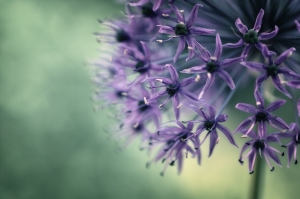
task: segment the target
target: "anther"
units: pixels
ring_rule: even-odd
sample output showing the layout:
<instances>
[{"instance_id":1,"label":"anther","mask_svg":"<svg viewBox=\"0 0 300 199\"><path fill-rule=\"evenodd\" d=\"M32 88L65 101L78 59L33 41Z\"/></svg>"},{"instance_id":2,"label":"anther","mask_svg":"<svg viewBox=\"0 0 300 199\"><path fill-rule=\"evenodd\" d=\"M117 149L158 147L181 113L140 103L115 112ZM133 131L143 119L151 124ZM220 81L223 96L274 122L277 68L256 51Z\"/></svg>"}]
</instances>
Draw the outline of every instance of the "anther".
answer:
<instances>
[{"instance_id":1,"label":"anther","mask_svg":"<svg viewBox=\"0 0 300 199\"><path fill-rule=\"evenodd\" d=\"M144 102L147 106L148 104L148 102L145 96L144 98Z\"/></svg>"},{"instance_id":2,"label":"anther","mask_svg":"<svg viewBox=\"0 0 300 199\"><path fill-rule=\"evenodd\" d=\"M281 145L281 147L286 148L287 148L285 145Z\"/></svg>"},{"instance_id":3,"label":"anther","mask_svg":"<svg viewBox=\"0 0 300 199\"><path fill-rule=\"evenodd\" d=\"M133 128L137 128L139 125L139 123L137 123L133 125Z\"/></svg>"},{"instance_id":4,"label":"anther","mask_svg":"<svg viewBox=\"0 0 300 199\"><path fill-rule=\"evenodd\" d=\"M194 48L190 46L188 46L189 51L190 50L194 50Z\"/></svg>"},{"instance_id":5,"label":"anther","mask_svg":"<svg viewBox=\"0 0 300 199\"><path fill-rule=\"evenodd\" d=\"M159 107L159 109L162 109L163 108L163 104L160 104Z\"/></svg>"},{"instance_id":6,"label":"anther","mask_svg":"<svg viewBox=\"0 0 300 199\"><path fill-rule=\"evenodd\" d=\"M220 139L220 137L218 137L216 141L216 144L218 144Z\"/></svg>"},{"instance_id":7,"label":"anther","mask_svg":"<svg viewBox=\"0 0 300 199\"><path fill-rule=\"evenodd\" d=\"M295 164L299 163L297 162L299 161L295 160Z\"/></svg>"},{"instance_id":8,"label":"anther","mask_svg":"<svg viewBox=\"0 0 300 199\"><path fill-rule=\"evenodd\" d=\"M244 163L244 160L243 162L240 158L238 161L242 164Z\"/></svg>"},{"instance_id":9,"label":"anther","mask_svg":"<svg viewBox=\"0 0 300 199\"><path fill-rule=\"evenodd\" d=\"M162 172L159 174L163 177L164 176L164 172Z\"/></svg>"},{"instance_id":10,"label":"anther","mask_svg":"<svg viewBox=\"0 0 300 199\"><path fill-rule=\"evenodd\" d=\"M255 172L253 171L252 171L248 174L253 174Z\"/></svg>"},{"instance_id":11,"label":"anther","mask_svg":"<svg viewBox=\"0 0 300 199\"><path fill-rule=\"evenodd\" d=\"M125 49L124 52L125 55L128 54L128 49Z\"/></svg>"},{"instance_id":12,"label":"anther","mask_svg":"<svg viewBox=\"0 0 300 199\"><path fill-rule=\"evenodd\" d=\"M242 135L241 138L247 138L249 136L247 135Z\"/></svg>"},{"instance_id":13,"label":"anther","mask_svg":"<svg viewBox=\"0 0 300 199\"><path fill-rule=\"evenodd\" d=\"M176 108L178 109L179 108L183 105L182 104L181 102Z\"/></svg>"},{"instance_id":14,"label":"anther","mask_svg":"<svg viewBox=\"0 0 300 199\"><path fill-rule=\"evenodd\" d=\"M174 160L168 165L173 166L174 166L175 161Z\"/></svg>"},{"instance_id":15,"label":"anther","mask_svg":"<svg viewBox=\"0 0 300 199\"><path fill-rule=\"evenodd\" d=\"M197 75L195 79L195 82L199 82L199 81L201 77L200 75Z\"/></svg>"},{"instance_id":16,"label":"anther","mask_svg":"<svg viewBox=\"0 0 300 199\"><path fill-rule=\"evenodd\" d=\"M162 13L162 16L167 17L170 15L168 14L166 14Z\"/></svg>"},{"instance_id":17,"label":"anther","mask_svg":"<svg viewBox=\"0 0 300 199\"><path fill-rule=\"evenodd\" d=\"M273 166L271 170L270 169L271 172L275 170L275 168Z\"/></svg>"},{"instance_id":18,"label":"anther","mask_svg":"<svg viewBox=\"0 0 300 199\"><path fill-rule=\"evenodd\" d=\"M259 106L261 105L261 102L256 102L256 105Z\"/></svg>"},{"instance_id":19,"label":"anther","mask_svg":"<svg viewBox=\"0 0 300 199\"><path fill-rule=\"evenodd\" d=\"M251 144L247 142L247 143L244 144L249 145Z\"/></svg>"},{"instance_id":20,"label":"anther","mask_svg":"<svg viewBox=\"0 0 300 199\"><path fill-rule=\"evenodd\" d=\"M156 81L158 81L162 83L164 81L161 79L156 79Z\"/></svg>"},{"instance_id":21,"label":"anther","mask_svg":"<svg viewBox=\"0 0 300 199\"><path fill-rule=\"evenodd\" d=\"M157 42L162 43L164 41L162 40L156 40Z\"/></svg>"},{"instance_id":22,"label":"anther","mask_svg":"<svg viewBox=\"0 0 300 199\"><path fill-rule=\"evenodd\" d=\"M282 152L282 156L284 156L284 152Z\"/></svg>"}]
</instances>

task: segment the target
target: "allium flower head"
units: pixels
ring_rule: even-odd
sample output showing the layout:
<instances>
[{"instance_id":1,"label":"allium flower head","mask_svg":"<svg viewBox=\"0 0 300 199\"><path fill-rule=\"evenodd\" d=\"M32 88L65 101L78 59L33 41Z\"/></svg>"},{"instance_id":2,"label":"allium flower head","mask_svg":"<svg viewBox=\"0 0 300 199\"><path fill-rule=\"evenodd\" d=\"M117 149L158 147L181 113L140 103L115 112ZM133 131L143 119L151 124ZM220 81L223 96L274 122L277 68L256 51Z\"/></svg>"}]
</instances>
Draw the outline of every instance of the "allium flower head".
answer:
<instances>
[{"instance_id":1,"label":"allium flower head","mask_svg":"<svg viewBox=\"0 0 300 199\"><path fill-rule=\"evenodd\" d=\"M191 12L187 21L186 22L184 16L176 6L172 5L170 5L176 16L177 19L170 18L177 23L175 26L171 26L167 25L164 26L160 26L159 32L162 33L174 35L170 38L179 37L179 42L176 53L173 60L174 62L175 63L179 56L185 48L186 44L185 43L187 42L189 49L189 54L187 59L189 59L193 57L194 53L194 44L192 41L192 37L190 36L197 35L210 34L216 32L214 31L216 30L197 27L192 27L194 23L198 13L198 8L203 6L200 4L196 4L191 11Z\"/></svg>"},{"instance_id":2,"label":"allium flower head","mask_svg":"<svg viewBox=\"0 0 300 199\"><path fill-rule=\"evenodd\" d=\"M211 56L210 52L204 48L204 47L195 40L194 41L195 45L196 43L196 48L200 51L201 57L200 57L205 63L204 65L196 66L193 67L188 69L185 69L180 72L190 74L194 73L199 74L203 73L207 73L207 78L206 83L201 92L199 95L200 100L207 90L211 87L214 82L216 74L218 74L232 90L235 86L235 85L231 77L224 69L225 69L242 60L243 57L230 58L222 60L220 60L222 53L222 43L219 34L217 34L216 37L216 45L215 49L214 56Z\"/></svg>"}]
</instances>

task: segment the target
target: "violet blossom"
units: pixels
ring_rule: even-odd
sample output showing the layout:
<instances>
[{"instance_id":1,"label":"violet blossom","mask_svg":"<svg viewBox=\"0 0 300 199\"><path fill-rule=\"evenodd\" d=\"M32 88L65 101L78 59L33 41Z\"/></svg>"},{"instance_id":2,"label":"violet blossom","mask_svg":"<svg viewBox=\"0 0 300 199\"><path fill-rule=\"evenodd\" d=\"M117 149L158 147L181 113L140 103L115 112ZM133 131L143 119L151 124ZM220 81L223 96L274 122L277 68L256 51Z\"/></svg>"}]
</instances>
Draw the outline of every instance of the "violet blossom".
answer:
<instances>
[{"instance_id":1,"label":"violet blossom","mask_svg":"<svg viewBox=\"0 0 300 199\"><path fill-rule=\"evenodd\" d=\"M210 52L207 50L200 44L195 40L194 41L195 45L196 43L196 48L200 51L201 57L200 57L205 64L199 66L195 66L191 68L182 70L181 72L184 73L191 74L195 73L198 74L207 73L207 78L206 83L202 89L200 93L198 98L201 99L208 89L213 85L215 78L216 74L218 74L232 90L235 86L235 85L231 77L224 69L225 69L242 60L243 57L230 58L222 60L220 60L222 53L222 43L219 35L217 32L216 39L216 45L214 55L215 56L211 56Z\"/></svg>"}]
</instances>

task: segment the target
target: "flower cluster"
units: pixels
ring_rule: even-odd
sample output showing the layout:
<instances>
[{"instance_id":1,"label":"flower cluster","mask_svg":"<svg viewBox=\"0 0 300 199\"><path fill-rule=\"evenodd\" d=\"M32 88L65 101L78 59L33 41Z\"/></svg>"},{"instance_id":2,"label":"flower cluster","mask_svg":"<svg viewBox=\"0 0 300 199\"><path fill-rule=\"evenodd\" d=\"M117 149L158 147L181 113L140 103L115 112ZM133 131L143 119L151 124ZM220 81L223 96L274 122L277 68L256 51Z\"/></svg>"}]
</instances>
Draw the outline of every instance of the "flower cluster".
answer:
<instances>
[{"instance_id":1,"label":"flower cluster","mask_svg":"<svg viewBox=\"0 0 300 199\"><path fill-rule=\"evenodd\" d=\"M273 172L274 166L270 160L281 166L281 161L277 154L285 155L269 143L273 142L280 147L287 148L288 166L292 160L297 164L297 147L300 142L299 120L300 112L300 100L297 91L300 87L300 68L299 64L300 34L300 4L295 1L274 1L272 7L268 6L271 1L251 1L227 0L221 4L216 1L203 0L200 4L192 0L133 0L126 3L124 18L107 21L98 21L104 30L95 34L98 41L109 44L109 48L105 48L98 59L90 63L98 69L94 80L98 89L94 99L105 100L107 106L115 106L118 113L115 117L120 122L119 129L113 131L116 138L125 137L124 147L138 136L142 139L141 148L151 151L157 149L157 153L149 163L161 161L164 165L162 176L169 166L177 165L178 172L182 172L183 160L189 156L196 157L199 165L201 160L201 149L204 142L209 138L209 158L213 153L220 139L219 135L225 137L229 144L238 147L232 134L240 133L242 138L250 139L242 146L238 160L242 165L247 158L250 175L254 170L254 164L257 157L263 157ZM236 108L251 115L241 122L232 133L226 126L228 115L222 113L234 95L242 95L251 92L256 105L249 104L249 100L236 104ZM289 126L284 115L280 116L273 112L282 107L288 101L281 98L287 98L291 104L292 109L287 111L294 113ZM292 12L286 12L284 8L293 7ZM272 87L276 88L279 92L272 92ZM284 145L286 139L290 140Z\"/></svg>"}]
</instances>

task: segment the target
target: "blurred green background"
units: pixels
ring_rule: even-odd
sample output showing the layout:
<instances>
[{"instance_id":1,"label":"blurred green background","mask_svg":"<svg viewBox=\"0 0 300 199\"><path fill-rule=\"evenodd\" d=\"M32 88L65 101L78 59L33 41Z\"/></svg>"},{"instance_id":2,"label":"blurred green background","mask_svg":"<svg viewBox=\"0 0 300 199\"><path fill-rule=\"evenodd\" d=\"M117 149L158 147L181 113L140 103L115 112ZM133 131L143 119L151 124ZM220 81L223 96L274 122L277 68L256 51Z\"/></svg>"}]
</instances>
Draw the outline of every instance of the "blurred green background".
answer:
<instances>
[{"instance_id":1,"label":"blurred green background","mask_svg":"<svg viewBox=\"0 0 300 199\"><path fill-rule=\"evenodd\" d=\"M163 178L159 174L163 166L159 163L146 170L145 165L150 158L147 154L138 150L139 142L135 142L123 152L116 152L117 144L111 140L103 130L114 124L107 116L108 111L93 112L94 103L90 98L94 89L90 80L91 72L84 62L96 58L98 45L91 33L101 30L96 19L106 19L120 14L121 6L109 1L91 0L53 1L27 0L0 0L0 199L75 199L114 198L136 199L187 198L248 198L251 179L246 165L240 166L238 162L239 150L230 146L223 136L212 157L208 159L208 144L203 147L202 165L199 167L194 159L186 159L182 174L178 176L175 168L169 168ZM270 173L265 166L265 184L263 188L263 198L296 198L300 195L298 188L300 181L299 165L286 169L286 159L283 159L284 168L280 169L277 165L275 172ZM229 126L231 130L241 121L236 110L227 110L231 117ZM242 142L238 136L234 136L241 147Z\"/></svg>"}]
</instances>

